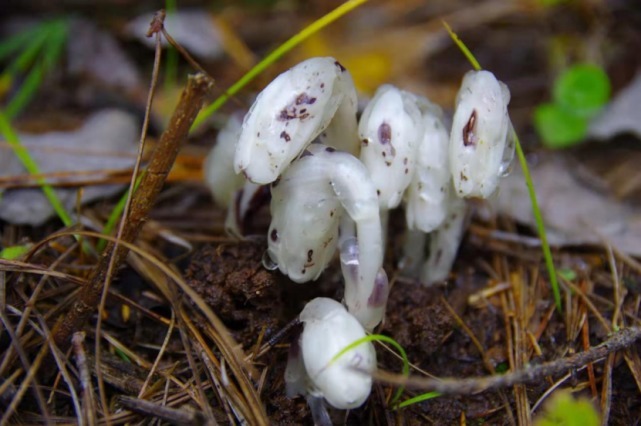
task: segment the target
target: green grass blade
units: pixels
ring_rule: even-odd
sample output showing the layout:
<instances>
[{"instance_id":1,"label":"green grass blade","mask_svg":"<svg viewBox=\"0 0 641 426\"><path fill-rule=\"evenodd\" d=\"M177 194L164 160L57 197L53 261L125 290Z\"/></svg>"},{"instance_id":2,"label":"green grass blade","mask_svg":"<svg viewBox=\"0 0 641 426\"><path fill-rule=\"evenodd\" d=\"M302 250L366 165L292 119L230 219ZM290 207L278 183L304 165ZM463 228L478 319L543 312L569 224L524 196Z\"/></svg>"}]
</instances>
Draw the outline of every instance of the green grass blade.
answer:
<instances>
[{"instance_id":1,"label":"green grass blade","mask_svg":"<svg viewBox=\"0 0 641 426\"><path fill-rule=\"evenodd\" d=\"M408 376L409 374L409 361L405 350L401 345L389 336L377 334L370 334L349 344L335 355L334 355L327 365L329 366L349 351L364 343L375 341L385 342L393 346L401 356L403 361L403 366L402 371L403 375ZM391 402L392 405L395 405L402 395L405 388L401 386L397 390Z\"/></svg>"},{"instance_id":2,"label":"green grass blade","mask_svg":"<svg viewBox=\"0 0 641 426\"><path fill-rule=\"evenodd\" d=\"M220 96L211 104L203 109L194 122L192 126L192 131L196 129L207 119L225 104L227 100L236 94L261 73L279 59L295 47L311 36L349 12L367 2L369 0L348 0L324 16L314 22L289 39L268 55L244 75L225 92Z\"/></svg>"},{"instance_id":3,"label":"green grass blade","mask_svg":"<svg viewBox=\"0 0 641 426\"><path fill-rule=\"evenodd\" d=\"M4 112L0 110L0 132L28 172L33 175L37 175L41 174L39 167L28 151L21 143L17 135ZM44 178L38 178L37 181L41 188L45 196L64 225L68 227L72 225L73 221L55 192L51 186L47 184Z\"/></svg>"},{"instance_id":4,"label":"green grass blade","mask_svg":"<svg viewBox=\"0 0 641 426\"><path fill-rule=\"evenodd\" d=\"M1 61L19 51L23 50L37 34L37 33L43 29L39 26L34 26L36 27L26 29L17 34L11 36L0 43L0 61Z\"/></svg>"},{"instance_id":5,"label":"green grass blade","mask_svg":"<svg viewBox=\"0 0 641 426\"><path fill-rule=\"evenodd\" d=\"M542 249L544 258L548 272L553 295L557 309L562 313L562 304L557 275L551 252L550 246L548 242L544 223L536 195L534 186L525 155L516 132L512 128L518 160L521 166L531 202L538 234L541 241Z\"/></svg>"},{"instance_id":6,"label":"green grass blade","mask_svg":"<svg viewBox=\"0 0 641 426\"><path fill-rule=\"evenodd\" d=\"M48 71L53 68L58 61L62 54L63 49L66 44L69 26L68 22L64 20L61 20L51 23L51 31L42 55L44 68Z\"/></svg>"},{"instance_id":7,"label":"green grass blade","mask_svg":"<svg viewBox=\"0 0 641 426\"><path fill-rule=\"evenodd\" d=\"M106 223L101 232L104 235L110 235L114 230L126 206L127 201L129 193L129 187L123 195L119 200L115 207L111 211ZM97 248L98 252L102 252L106 246L108 241L102 238L98 243ZM134 191L137 189L141 181L144 171L136 180L134 187Z\"/></svg>"},{"instance_id":8,"label":"green grass blade","mask_svg":"<svg viewBox=\"0 0 641 426\"><path fill-rule=\"evenodd\" d=\"M537 229L542 246L542 250L551 285L556 306L559 312L562 312L562 304L556 271L547 237L546 231L541 212L536 195L536 193L527 162L524 154L516 130L511 129L515 144L517 155L521 166L531 202ZM449 35L470 62L474 69L478 71L482 69L479 63L471 52L453 31L444 20L443 23Z\"/></svg>"},{"instance_id":9,"label":"green grass blade","mask_svg":"<svg viewBox=\"0 0 641 426\"><path fill-rule=\"evenodd\" d=\"M397 405L398 409L402 408L431 399L441 396L439 392L432 391L434 392L429 392L418 395L412 398L406 400Z\"/></svg>"},{"instance_id":10,"label":"green grass blade","mask_svg":"<svg viewBox=\"0 0 641 426\"><path fill-rule=\"evenodd\" d=\"M25 72L36 59L43 46L45 43L50 32L50 26L43 26L34 36L34 37L22 52L7 68L4 73L14 75L20 72Z\"/></svg>"},{"instance_id":11,"label":"green grass blade","mask_svg":"<svg viewBox=\"0 0 641 426\"><path fill-rule=\"evenodd\" d=\"M454 42L470 63L474 69L478 71L482 69L479 63L473 54L458 36L451 28L447 22L442 19L442 22L448 33L450 37Z\"/></svg>"},{"instance_id":12,"label":"green grass blade","mask_svg":"<svg viewBox=\"0 0 641 426\"><path fill-rule=\"evenodd\" d=\"M41 84L44 72L44 68L43 63L37 63L31 70L23 82L19 90L12 98L5 110L6 116L10 119L14 118L24 109L34 96L38 90Z\"/></svg>"},{"instance_id":13,"label":"green grass blade","mask_svg":"<svg viewBox=\"0 0 641 426\"><path fill-rule=\"evenodd\" d=\"M46 36L42 40L39 38L33 41L29 46L10 68L7 72L11 72L26 71L33 61L37 60L36 55L41 52L41 58L31 68L19 90L11 100L4 111L9 120L15 118L28 104L35 95L40 87L45 74L54 67L61 55L64 46L66 42L67 32L67 22L61 20L50 23L38 34Z\"/></svg>"}]
</instances>

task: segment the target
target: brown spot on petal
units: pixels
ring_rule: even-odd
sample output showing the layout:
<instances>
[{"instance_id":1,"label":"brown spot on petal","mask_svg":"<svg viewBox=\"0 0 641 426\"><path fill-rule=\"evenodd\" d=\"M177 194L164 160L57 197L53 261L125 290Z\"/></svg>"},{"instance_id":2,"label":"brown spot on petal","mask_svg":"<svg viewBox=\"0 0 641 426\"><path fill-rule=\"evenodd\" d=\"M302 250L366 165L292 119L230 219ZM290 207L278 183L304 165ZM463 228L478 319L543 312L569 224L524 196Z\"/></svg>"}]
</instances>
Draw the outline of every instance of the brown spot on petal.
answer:
<instances>
[{"instance_id":1,"label":"brown spot on petal","mask_svg":"<svg viewBox=\"0 0 641 426\"><path fill-rule=\"evenodd\" d=\"M473 110L468 121L464 127L462 133L464 146L476 146L477 138L475 134L476 128L477 118L477 114L476 110Z\"/></svg>"},{"instance_id":2,"label":"brown spot on petal","mask_svg":"<svg viewBox=\"0 0 641 426\"><path fill-rule=\"evenodd\" d=\"M391 126L387 123L384 122L379 126L378 130L378 134L379 142L384 145L386 144L390 144L391 142L392 137L391 130Z\"/></svg>"},{"instance_id":3,"label":"brown spot on petal","mask_svg":"<svg viewBox=\"0 0 641 426\"><path fill-rule=\"evenodd\" d=\"M309 251L308 249L307 256L307 260L308 262L312 262L313 252L314 251L310 249Z\"/></svg>"},{"instance_id":4,"label":"brown spot on petal","mask_svg":"<svg viewBox=\"0 0 641 426\"><path fill-rule=\"evenodd\" d=\"M297 105L301 105L303 104L310 105L315 103L317 99L313 97L308 96L306 93L302 93L296 97L295 104ZM304 113L304 110L300 111Z\"/></svg>"},{"instance_id":5,"label":"brown spot on petal","mask_svg":"<svg viewBox=\"0 0 641 426\"><path fill-rule=\"evenodd\" d=\"M280 135L280 138L284 139L286 142L290 142L291 141L291 137L290 136L286 131L282 131Z\"/></svg>"},{"instance_id":6,"label":"brown spot on petal","mask_svg":"<svg viewBox=\"0 0 641 426\"><path fill-rule=\"evenodd\" d=\"M274 228L271 232L270 235L270 239L274 242L276 242L278 239L278 234L277 229Z\"/></svg>"},{"instance_id":7,"label":"brown spot on petal","mask_svg":"<svg viewBox=\"0 0 641 426\"><path fill-rule=\"evenodd\" d=\"M341 64L337 61L335 61L335 65L340 68L341 72L347 71L346 70L346 68Z\"/></svg>"}]
</instances>

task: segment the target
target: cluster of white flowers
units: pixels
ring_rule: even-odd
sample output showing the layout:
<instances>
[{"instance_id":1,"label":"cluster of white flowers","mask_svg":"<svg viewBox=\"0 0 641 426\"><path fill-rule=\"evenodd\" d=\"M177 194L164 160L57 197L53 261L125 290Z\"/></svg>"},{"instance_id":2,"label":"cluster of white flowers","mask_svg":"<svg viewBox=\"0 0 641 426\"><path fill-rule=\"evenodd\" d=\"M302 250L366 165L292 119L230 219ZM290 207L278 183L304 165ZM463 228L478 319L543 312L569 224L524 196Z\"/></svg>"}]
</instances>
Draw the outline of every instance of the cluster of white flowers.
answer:
<instances>
[{"instance_id":1,"label":"cluster of white flowers","mask_svg":"<svg viewBox=\"0 0 641 426\"><path fill-rule=\"evenodd\" d=\"M350 74L333 58L312 58L277 76L259 95L242 122L235 116L219 134L218 142L206 163L206 177L217 202L230 206L227 228L236 235L243 234L240 224L261 185L270 184L272 221L267 234L269 263L298 284L317 279L339 250L345 285L344 305L329 299L316 299L309 303L299 317L305 328L299 341L301 355L292 357L286 377L290 392L325 399L336 408L353 408L365 401L371 389L371 377L352 369L357 363L360 370L371 371L376 363L372 343L361 344L335 363L329 362L338 351L371 330L382 321L389 291L388 279L382 267L388 211L404 203L408 232L405 248L406 266L418 273L422 282L429 284L447 277L463 235L466 212L465 197L487 197L495 191L499 177L505 173L513 154L513 145L507 141L511 127L507 111L510 91L488 71L471 71L465 77L456 100L452 128L448 130L441 108L424 98L389 85L380 87L357 121L357 94ZM428 233L429 255L423 258Z\"/></svg>"}]
</instances>

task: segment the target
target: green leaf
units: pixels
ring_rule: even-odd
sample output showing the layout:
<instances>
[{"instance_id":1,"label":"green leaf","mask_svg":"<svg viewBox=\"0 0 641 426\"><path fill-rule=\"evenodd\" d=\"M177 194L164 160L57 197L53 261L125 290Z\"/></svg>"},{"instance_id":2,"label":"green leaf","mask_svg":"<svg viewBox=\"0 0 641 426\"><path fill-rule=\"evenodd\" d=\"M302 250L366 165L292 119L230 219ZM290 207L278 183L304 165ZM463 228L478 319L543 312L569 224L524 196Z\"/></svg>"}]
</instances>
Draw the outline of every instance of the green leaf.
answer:
<instances>
[{"instance_id":1,"label":"green leaf","mask_svg":"<svg viewBox=\"0 0 641 426\"><path fill-rule=\"evenodd\" d=\"M561 391L554 394L552 399L546 403L544 412L534 423L535 426L596 426L601 424L600 417L595 408L590 401L584 398L575 399L569 391Z\"/></svg>"},{"instance_id":2,"label":"green leaf","mask_svg":"<svg viewBox=\"0 0 641 426\"><path fill-rule=\"evenodd\" d=\"M432 390L431 392L427 392L416 396L406 400L400 403L397 408L404 408L427 400L436 398L442 395L438 392Z\"/></svg>"},{"instance_id":3,"label":"green leaf","mask_svg":"<svg viewBox=\"0 0 641 426\"><path fill-rule=\"evenodd\" d=\"M587 119L570 113L562 107L556 104L547 103L539 105L535 110L534 115L534 125L545 146L555 149L565 148L576 144L582 141L586 134L588 126Z\"/></svg>"},{"instance_id":4,"label":"green leaf","mask_svg":"<svg viewBox=\"0 0 641 426\"><path fill-rule=\"evenodd\" d=\"M11 246L3 248L0 252L0 259L14 260L20 257L30 249L30 245L20 245L18 246Z\"/></svg>"},{"instance_id":5,"label":"green leaf","mask_svg":"<svg viewBox=\"0 0 641 426\"><path fill-rule=\"evenodd\" d=\"M558 274L564 279L568 281L572 281L576 279L577 277L577 273L573 270L569 268L558 269Z\"/></svg>"},{"instance_id":6,"label":"green leaf","mask_svg":"<svg viewBox=\"0 0 641 426\"><path fill-rule=\"evenodd\" d=\"M606 104L609 99L611 90L609 78L603 69L595 65L587 64L578 64L569 68L556 79L553 90L553 97L555 102L572 114L578 116L586 118L591 118Z\"/></svg>"}]
</instances>

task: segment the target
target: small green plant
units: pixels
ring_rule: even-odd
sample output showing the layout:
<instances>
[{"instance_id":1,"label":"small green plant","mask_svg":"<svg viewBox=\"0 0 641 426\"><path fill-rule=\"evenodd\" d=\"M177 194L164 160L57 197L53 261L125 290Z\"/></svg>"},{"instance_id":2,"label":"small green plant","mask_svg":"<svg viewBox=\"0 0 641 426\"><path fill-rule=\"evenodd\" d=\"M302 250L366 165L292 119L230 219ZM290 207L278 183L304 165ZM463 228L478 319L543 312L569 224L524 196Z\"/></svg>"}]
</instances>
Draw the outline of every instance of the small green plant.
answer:
<instances>
[{"instance_id":1,"label":"small green plant","mask_svg":"<svg viewBox=\"0 0 641 426\"><path fill-rule=\"evenodd\" d=\"M577 144L583 140L587 132L589 122L602 108L610 98L610 82L608 76L602 68L592 64L576 64L563 72L554 82L553 91L553 101L539 105L536 109L534 115L534 125L543 142L547 147L555 149L564 148Z\"/></svg>"},{"instance_id":2,"label":"small green plant","mask_svg":"<svg viewBox=\"0 0 641 426\"><path fill-rule=\"evenodd\" d=\"M30 245L19 245L15 246L10 246L3 248L0 252L0 259L10 260L14 260L19 258L29 250Z\"/></svg>"},{"instance_id":3,"label":"small green plant","mask_svg":"<svg viewBox=\"0 0 641 426\"><path fill-rule=\"evenodd\" d=\"M597 411L591 402L584 398L574 398L569 391L560 391L555 394L550 401L545 404L545 410L540 417L534 421L534 426L595 426L601 424L600 417Z\"/></svg>"}]
</instances>

